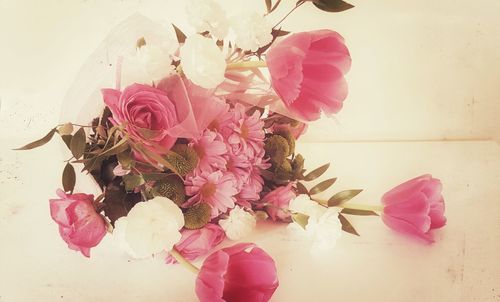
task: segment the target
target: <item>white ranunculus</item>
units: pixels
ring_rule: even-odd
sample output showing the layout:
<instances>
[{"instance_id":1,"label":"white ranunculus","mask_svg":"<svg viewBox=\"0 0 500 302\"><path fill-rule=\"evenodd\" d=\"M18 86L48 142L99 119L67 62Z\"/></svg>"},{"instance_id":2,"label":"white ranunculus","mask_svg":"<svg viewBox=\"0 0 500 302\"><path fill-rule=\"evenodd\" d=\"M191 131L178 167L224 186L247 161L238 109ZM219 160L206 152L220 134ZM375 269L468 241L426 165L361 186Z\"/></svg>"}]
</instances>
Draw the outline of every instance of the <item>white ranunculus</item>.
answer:
<instances>
[{"instance_id":1,"label":"white ranunculus","mask_svg":"<svg viewBox=\"0 0 500 302\"><path fill-rule=\"evenodd\" d=\"M215 37L220 40L224 39L228 33L229 22L224 11L218 2L213 0L188 0L186 4L186 10L189 23L194 26L195 30L200 33L203 32L208 31Z\"/></svg>"},{"instance_id":2,"label":"white ranunculus","mask_svg":"<svg viewBox=\"0 0 500 302\"><path fill-rule=\"evenodd\" d=\"M300 195L290 202L289 208L292 212L305 214L309 217L307 225L303 228L294 222L289 225L289 229L295 234L308 240L311 241L311 251L316 252L323 251L332 249L335 245L338 238L340 238L342 231L342 226L338 218L339 209L335 208L326 208L321 206L316 202L312 200L306 195Z\"/></svg>"},{"instance_id":3,"label":"white ranunculus","mask_svg":"<svg viewBox=\"0 0 500 302\"><path fill-rule=\"evenodd\" d=\"M235 35L235 42L237 46L245 50L255 51L271 42L273 38L272 35L272 25L266 20L264 16L256 12L252 12L250 13L245 13L236 16L231 19L231 27Z\"/></svg>"},{"instance_id":4,"label":"white ranunculus","mask_svg":"<svg viewBox=\"0 0 500 302\"><path fill-rule=\"evenodd\" d=\"M235 206L230 212L228 218L219 220L219 224L225 232L227 237L232 240L239 240L252 232L256 225L256 218L250 213L238 206Z\"/></svg>"},{"instance_id":5,"label":"white ranunculus","mask_svg":"<svg viewBox=\"0 0 500 302\"><path fill-rule=\"evenodd\" d=\"M174 202L167 198L163 197L155 197L154 199L144 202L137 203L130 211L128 215L117 220L113 232L113 236L125 251L135 258L147 258L157 253L164 251L170 251L174 245L181 239L181 233L178 231L184 226L184 217L181 210Z\"/></svg>"},{"instance_id":6,"label":"white ranunculus","mask_svg":"<svg viewBox=\"0 0 500 302\"><path fill-rule=\"evenodd\" d=\"M222 52L213 39L207 38L197 34L187 38L184 45L181 47L180 56L182 69L187 78L197 85L207 89L215 88L224 81L226 66L226 62Z\"/></svg>"}]
</instances>

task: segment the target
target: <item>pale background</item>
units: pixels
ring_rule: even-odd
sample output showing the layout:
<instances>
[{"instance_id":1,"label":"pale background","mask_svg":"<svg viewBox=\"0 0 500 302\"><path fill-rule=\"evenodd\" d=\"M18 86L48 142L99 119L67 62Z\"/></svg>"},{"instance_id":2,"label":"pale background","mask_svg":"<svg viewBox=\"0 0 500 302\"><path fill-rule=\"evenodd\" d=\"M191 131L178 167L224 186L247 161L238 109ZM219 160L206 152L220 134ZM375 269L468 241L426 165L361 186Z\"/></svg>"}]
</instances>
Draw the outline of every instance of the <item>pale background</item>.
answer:
<instances>
[{"instance_id":1,"label":"pale background","mask_svg":"<svg viewBox=\"0 0 500 302\"><path fill-rule=\"evenodd\" d=\"M344 236L331 254L313 258L302 244L288 240L284 229L270 230L263 228L252 237L276 259L282 283L272 301L363 301L500 301L500 240L500 147L492 139L500 139L500 105L500 0L437 0L407 1L389 0L369 1L353 0L356 8L342 14L326 14L308 5L301 8L284 23L284 29L296 31L324 28L335 29L345 37L353 58L353 67L348 76L350 94L343 109L335 119L324 119L312 125L299 146L310 169L328 161L334 165L329 174L340 178L334 189L365 188L358 201L375 203L386 190L406 179L428 172L443 180L449 224L435 235L439 241L431 247L403 238L387 230L376 217L351 219L363 237ZM167 32L171 21L189 32L181 1L98 0L0 0L0 302L33 301L193 301L194 276L178 267L167 267L157 261L128 262L107 239L93 251L91 260L67 250L48 214L47 200L60 185L61 149L55 142L42 149L27 153L11 152L11 148L41 136L60 121L60 108L73 100L64 98L83 64L113 28L131 15L139 13L163 25ZM225 0L230 11L245 8L263 9L263 1ZM285 5L272 16L275 21L297 1L284 0Z\"/></svg>"}]
</instances>

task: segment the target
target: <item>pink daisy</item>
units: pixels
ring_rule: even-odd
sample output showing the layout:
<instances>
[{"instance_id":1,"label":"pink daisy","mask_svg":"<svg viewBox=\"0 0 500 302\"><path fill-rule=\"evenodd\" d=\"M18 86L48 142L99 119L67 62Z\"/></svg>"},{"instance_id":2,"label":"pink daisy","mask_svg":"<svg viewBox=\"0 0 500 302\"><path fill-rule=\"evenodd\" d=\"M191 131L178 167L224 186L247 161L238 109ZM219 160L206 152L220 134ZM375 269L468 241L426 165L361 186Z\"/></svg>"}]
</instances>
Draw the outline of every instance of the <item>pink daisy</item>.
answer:
<instances>
[{"instance_id":1,"label":"pink daisy","mask_svg":"<svg viewBox=\"0 0 500 302\"><path fill-rule=\"evenodd\" d=\"M209 170L205 171L196 171L186 178L185 185L187 195L192 196L189 200L184 203L183 207L188 207L196 203L205 202L209 204L212 208L212 218L216 217L221 213L223 213L235 206L235 196L238 192L236 185L236 179L232 173L224 173L219 170L213 172Z\"/></svg>"},{"instance_id":2,"label":"pink daisy","mask_svg":"<svg viewBox=\"0 0 500 302\"><path fill-rule=\"evenodd\" d=\"M224 143L221 135L215 132L208 130L206 130L201 138L193 141L190 145L194 148L197 153L200 160L197 168L203 171L208 171L212 167L218 169L223 169L226 165L226 160L224 156L227 152L226 144Z\"/></svg>"},{"instance_id":3,"label":"pink daisy","mask_svg":"<svg viewBox=\"0 0 500 302\"><path fill-rule=\"evenodd\" d=\"M264 143L265 134L263 129L264 123L260 118L259 112L255 112L250 116L246 115L246 107L240 104L236 104L232 111L233 114L232 121L228 126L232 131L226 136L227 142L235 148L237 152L241 150L246 150L249 145L253 150L257 150L263 147Z\"/></svg>"},{"instance_id":4,"label":"pink daisy","mask_svg":"<svg viewBox=\"0 0 500 302\"><path fill-rule=\"evenodd\" d=\"M256 201L260 199L260 194L263 188L264 181L260 174L260 170L253 168L249 176L248 180L242 187L240 192L237 197L240 202L244 201L245 202Z\"/></svg>"}]
</instances>

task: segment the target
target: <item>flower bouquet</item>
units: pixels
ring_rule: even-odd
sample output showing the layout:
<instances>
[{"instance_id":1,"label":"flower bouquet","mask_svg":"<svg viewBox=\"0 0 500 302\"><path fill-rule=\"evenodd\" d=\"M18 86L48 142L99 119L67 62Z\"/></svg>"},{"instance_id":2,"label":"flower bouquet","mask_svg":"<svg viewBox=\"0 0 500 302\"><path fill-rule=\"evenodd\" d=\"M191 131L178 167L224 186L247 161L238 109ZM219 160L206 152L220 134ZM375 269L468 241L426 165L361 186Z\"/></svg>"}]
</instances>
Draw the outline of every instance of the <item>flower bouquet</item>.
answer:
<instances>
[{"instance_id":1,"label":"flower bouquet","mask_svg":"<svg viewBox=\"0 0 500 302\"><path fill-rule=\"evenodd\" d=\"M29 150L49 142L57 133L70 151L62 173L62 189L57 190L58 199L50 199L50 214L59 227L60 235L70 248L87 256L109 232L132 258L164 257L167 264L181 263L197 274L195 290L200 301L269 301L279 284L275 265L271 256L253 243L241 243L217 250L222 241L242 241L261 220L288 224L291 230L309 242L312 249L331 249L343 230L358 236L347 215L381 215L383 222L393 229L432 242L431 229L442 227L446 223L440 181L427 175L415 178L384 194L380 207L349 203L362 190L347 190L336 193L326 201L316 196L333 185L337 178L323 180L313 186L306 183L318 180L328 169L329 163L308 172L304 167L305 158L295 152L295 145L310 121L339 112L347 95L347 85L344 75L350 70L351 58L342 35L327 29L296 33L283 30L279 25L288 15L273 26L265 17L274 12L282 1L266 0L267 14L252 13L230 19L215 0L187 1L187 13L197 33L187 36L174 25L177 42L166 46L138 36L135 54L119 58L116 67L116 87L100 87L102 97L91 100L102 107L101 114L87 124L65 123L55 126L45 137L18 149ZM75 167L92 177L102 193L97 196L75 192L76 176ZM292 11L309 2L323 11L336 12L346 10L353 6L338 0L299 0ZM205 257L200 269L190 262ZM135 78L130 84L124 85L126 79Z\"/></svg>"}]
</instances>

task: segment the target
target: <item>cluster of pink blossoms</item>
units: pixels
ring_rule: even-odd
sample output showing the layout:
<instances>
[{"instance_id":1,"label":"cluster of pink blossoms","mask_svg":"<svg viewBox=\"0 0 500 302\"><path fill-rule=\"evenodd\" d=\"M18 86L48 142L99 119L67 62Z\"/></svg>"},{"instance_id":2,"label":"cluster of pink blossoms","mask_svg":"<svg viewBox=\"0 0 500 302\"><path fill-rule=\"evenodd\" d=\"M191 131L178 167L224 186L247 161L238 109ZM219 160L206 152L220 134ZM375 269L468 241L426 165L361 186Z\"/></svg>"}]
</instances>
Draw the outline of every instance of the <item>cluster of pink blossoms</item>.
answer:
<instances>
[{"instance_id":1,"label":"cluster of pink blossoms","mask_svg":"<svg viewBox=\"0 0 500 302\"><path fill-rule=\"evenodd\" d=\"M260 174L260 169L268 169L270 165L265 158L264 143L265 136L264 123L260 118L260 114L256 111L251 115L247 114L245 106L237 103L233 108L228 105L224 113L220 115L204 133L201 138L192 140L190 144L196 151L199 157L199 163L196 169L187 176L185 182L186 192L190 197L183 206L190 206L203 201L212 207L212 218L216 217L230 209L234 208L236 204L249 209L252 207L250 202L259 200L264 182Z\"/></svg>"}]
</instances>

